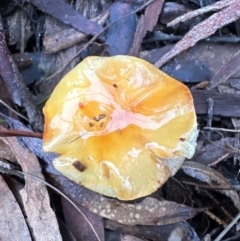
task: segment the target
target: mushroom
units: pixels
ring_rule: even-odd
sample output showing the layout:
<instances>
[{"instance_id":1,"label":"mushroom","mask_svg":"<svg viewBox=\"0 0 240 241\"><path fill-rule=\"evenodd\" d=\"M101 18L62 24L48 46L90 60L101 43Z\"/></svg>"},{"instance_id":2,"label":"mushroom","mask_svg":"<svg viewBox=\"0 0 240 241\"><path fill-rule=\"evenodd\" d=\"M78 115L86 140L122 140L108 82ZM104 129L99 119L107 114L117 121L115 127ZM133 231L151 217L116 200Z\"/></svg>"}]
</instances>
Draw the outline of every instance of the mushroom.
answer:
<instances>
[{"instance_id":1,"label":"mushroom","mask_svg":"<svg viewBox=\"0 0 240 241\"><path fill-rule=\"evenodd\" d=\"M45 125L43 140L43 151L48 152L54 152L60 154L53 162L54 167L66 177L98 193L123 200L131 200L151 194L164 184L169 177L174 175L182 164L185 158L191 158L195 151L198 132L195 111L191 94L189 90L185 85L162 72L151 64L139 58L127 56L116 56L112 57L87 57L64 77L58 84L44 107Z\"/></svg>"}]
</instances>

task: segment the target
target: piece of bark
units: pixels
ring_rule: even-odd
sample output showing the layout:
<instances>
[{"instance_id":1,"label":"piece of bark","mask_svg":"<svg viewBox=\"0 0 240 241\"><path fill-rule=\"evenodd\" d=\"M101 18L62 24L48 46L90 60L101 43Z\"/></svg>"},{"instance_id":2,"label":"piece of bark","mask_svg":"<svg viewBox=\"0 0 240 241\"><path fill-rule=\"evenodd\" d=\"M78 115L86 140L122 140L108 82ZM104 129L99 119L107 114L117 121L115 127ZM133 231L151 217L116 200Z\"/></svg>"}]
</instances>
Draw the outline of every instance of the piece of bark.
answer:
<instances>
[{"instance_id":1,"label":"piece of bark","mask_svg":"<svg viewBox=\"0 0 240 241\"><path fill-rule=\"evenodd\" d=\"M43 124L43 120L41 112L39 111L33 103L31 96L23 81L21 76L13 60L8 48L5 38L1 18L0 20L0 63L1 61L0 68L0 73L7 89L13 100L15 104L19 106L24 107L27 113L30 123L35 130L42 130Z\"/></svg>"},{"instance_id":2,"label":"piece of bark","mask_svg":"<svg viewBox=\"0 0 240 241\"><path fill-rule=\"evenodd\" d=\"M194 103L197 115L198 114L207 114L208 110L208 99L211 98L214 100L213 113L213 115L217 115L225 117L240 117L240 95L236 94L232 94L220 93L212 91L202 90L191 90L192 96L193 94Z\"/></svg>"}]
</instances>

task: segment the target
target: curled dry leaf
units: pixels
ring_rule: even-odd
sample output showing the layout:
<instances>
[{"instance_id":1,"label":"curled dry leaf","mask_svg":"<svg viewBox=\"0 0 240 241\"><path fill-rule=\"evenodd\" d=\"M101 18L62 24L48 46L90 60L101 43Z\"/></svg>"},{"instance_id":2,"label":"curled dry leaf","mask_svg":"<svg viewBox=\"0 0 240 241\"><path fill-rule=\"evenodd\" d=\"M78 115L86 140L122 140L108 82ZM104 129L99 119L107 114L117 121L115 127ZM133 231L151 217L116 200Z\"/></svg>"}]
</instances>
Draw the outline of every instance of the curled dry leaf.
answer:
<instances>
[{"instance_id":1,"label":"curled dry leaf","mask_svg":"<svg viewBox=\"0 0 240 241\"><path fill-rule=\"evenodd\" d=\"M222 174L215 170L211 168L205 166L196 162L187 161L182 165L181 169L188 175L199 180L200 181L208 183L210 186L213 185L219 184L219 188L224 188L222 189L231 188L231 185ZM230 198L236 207L236 208L240 209L240 203L239 196L237 192L232 190L220 190L218 191L224 194Z\"/></svg>"},{"instance_id":2,"label":"curled dry leaf","mask_svg":"<svg viewBox=\"0 0 240 241\"><path fill-rule=\"evenodd\" d=\"M61 155L53 161L54 167L68 178L98 193L124 200L130 200L145 196L157 190L170 176L174 175L186 158L191 158L194 154L198 132L195 112L192 97L187 87L159 70L144 60L128 56L116 56L112 57L89 57L84 60L65 76L57 86L44 107L45 123L43 142L43 150L47 152L54 152Z\"/></svg>"}]
</instances>

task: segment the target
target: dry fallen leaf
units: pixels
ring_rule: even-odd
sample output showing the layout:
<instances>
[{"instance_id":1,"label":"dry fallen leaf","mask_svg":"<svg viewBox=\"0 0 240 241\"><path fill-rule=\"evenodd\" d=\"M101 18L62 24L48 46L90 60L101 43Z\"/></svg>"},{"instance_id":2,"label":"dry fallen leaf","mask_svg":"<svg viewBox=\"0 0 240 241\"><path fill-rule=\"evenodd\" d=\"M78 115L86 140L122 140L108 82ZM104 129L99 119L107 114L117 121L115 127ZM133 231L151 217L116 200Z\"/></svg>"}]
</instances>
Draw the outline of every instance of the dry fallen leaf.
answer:
<instances>
[{"instance_id":1,"label":"dry fallen leaf","mask_svg":"<svg viewBox=\"0 0 240 241\"><path fill-rule=\"evenodd\" d=\"M3 241L15 240L20 241L32 241L31 236L29 232L28 227L25 220L21 210L14 197L12 193L4 180L0 174L0 222L1 226L0 231L0 240Z\"/></svg>"},{"instance_id":2,"label":"dry fallen leaf","mask_svg":"<svg viewBox=\"0 0 240 241\"><path fill-rule=\"evenodd\" d=\"M218 7L224 8L223 9L223 10L214 14L191 29L172 49L163 56L156 62L155 61L155 66L159 68L167 62L178 54L187 49L195 45L198 41L210 36L211 35L217 31L217 30L226 25L237 20L240 16L240 2L237 0L232 0L230 4L229 5L229 1L222 1L226 4ZM219 4L218 2L214 4ZM210 10L207 11L211 11L211 8ZM223 7L226 6L226 8ZM182 19L184 19L183 16ZM208 8L209 10L209 5Z\"/></svg>"},{"instance_id":3,"label":"dry fallen leaf","mask_svg":"<svg viewBox=\"0 0 240 241\"><path fill-rule=\"evenodd\" d=\"M134 35L134 39L130 50L128 54L130 55L137 56L143 39L148 31L151 32L155 26L157 22L162 9L163 3L164 5L164 0L156 0L148 6L147 7L144 15L142 15L138 21L137 27Z\"/></svg>"},{"instance_id":4,"label":"dry fallen leaf","mask_svg":"<svg viewBox=\"0 0 240 241\"><path fill-rule=\"evenodd\" d=\"M25 187L20 191L23 201L24 209L28 220L28 224L31 229L31 234L36 241L50 240L48 241L62 240L61 234L60 234L56 217L53 211L50 206L50 202L47 190L44 184L31 180L33 179L25 178ZM21 146L16 137L1 137L1 140L5 142L9 147L14 154L17 159L19 163L22 167L23 171L29 173L42 179L44 179L41 173L41 168L35 155L25 148Z\"/></svg>"},{"instance_id":5,"label":"dry fallen leaf","mask_svg":"<svg viewBox=\"0 0 240 241\"><path fill-rule=\"evenodd\" d=\"M110 56L121 54L127 54L132 44L133 39L135 30L136 28L136 17L132 14L134 5L130 2L124 1L125 2L117 1L113 3L109 9L110 14L108 23L109 25L119 20L120 21L114 24L114 25L109 27L107 33L107 37L105 43L109 45L109 52ZM129 16L123 19L122 18L123 16Z\"/></svg>"},{"instance_id":6,"label":"dry fallen leaf","mask_svg":"<svg viewBox=\"0 0 240 241\"><path fill-rule=\"evenodd\" d=\"M8 145L6 145L1 139L0 142L0 158L4 158L3 159L11 161L11 162L16 163L16 161L17 163L16 158L12 152L9 148Z\"/></svg>"},{"instance_id":7,"label":"dry fallen leaf","mask_svg":"<svg viewBox=\"0 0 240 241\"><path fill-rule=\"evenodd\" d=\"M76 211L76 210L66 199L62 198L61 200L64 217L65 222L68 228L71 232L77 241L99 241L99 240L103 241L104 239L104 229L102 221L102 218L95 214L91 212L90 212L85 208L81 206L79 206L79 208L89 220L94 228L99 238L98 239L90 226L86 221L84 217L77 212Z\"/></svg>"},{"instance_id":8,"label":"dry fallen leaf","mask_svg":"<svg viewBox=\"0 0 240 241\"><path fill-rule=\"evenodd\" d=\"M210 82L210 86L206 89L210 90L217 86L218 85L226 81L239 69L240 57L240 50L235 53L235 54L227 63L223 65L221 69L217 72L211 80Z\"/></svg>"},{"instance_id":9,"label":"dry fallen leaf","mask_svg":"<svg viewBox=\"0 0 240 241\"><path fill-rule=\"evenodd\" d=\"M226 189L227 188L231 189L231 185L223 175L217 171L209 167L207 167L197 162L187 161L182 165L181 169L188 175L200 181L208 183L210 186L212 185L216 186L216 182L219 186L219 190L218 191L224 194L230 198L236 207L236 208L240 209L240 201L239 196L237 192L232 190L221 190L220 188Z\"/></svg>"},{"instance_id":10,"label":"dry fallen leaf","mask_svg":"<svg viewBox=\"0 0 240 241\"><path fill-rule=\"evenodd\" d=\"M151 240L164 241L169 240L169 237L176 233L177 229L180 235L178 235L178 239L173 240L185 241L187 240L196 241L200 241L200 240L194 229L186 222L181 222L173 224L168 225L154 226L129 226L121 224L118 223L110 220L105 220L104 225L105 223L105 228L112 230L114 230L117 232L129 234L134 236L135 237L146 238L147 240Z\"/></svg>"}]
</instances>

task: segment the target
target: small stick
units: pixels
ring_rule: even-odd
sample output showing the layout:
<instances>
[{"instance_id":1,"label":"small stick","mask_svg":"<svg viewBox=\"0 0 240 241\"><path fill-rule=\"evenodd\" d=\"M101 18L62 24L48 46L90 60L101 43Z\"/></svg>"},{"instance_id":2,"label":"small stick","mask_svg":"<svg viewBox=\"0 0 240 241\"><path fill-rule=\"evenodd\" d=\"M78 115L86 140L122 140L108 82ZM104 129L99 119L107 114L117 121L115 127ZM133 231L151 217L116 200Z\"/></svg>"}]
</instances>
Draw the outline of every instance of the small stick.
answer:
<instances>
[{"instance_id":1,"label":"small stick","mask_svg":"<svg viewBox=\"0 0 240 241\"><path fill-rule=\"evenodd\" d=\"M0 99L0 103L5 106L5 107L9 109L18 116L25 120L25 121L29 122L29 120L27 118L16 111L11 107L3 101Z\"/></svg>"},{"instance_id":2,"label":"small stick","mask_svg":"<svg viewBox=\"0 0 240 241\"><path fill-rule=\"evenodd\" d=\"M210 98L206 101L208 101L208 116L207 123L207 127L211 127L210 128L212 127L212 122L213 110L214 100L211 98ZM211 139L211 132L208 132L207 134L207 138L210 139Z\"/></svg>"},{"instance_id":3,"label":"small stick","mask_svg":"<svg viewBox=\"0 0 240 241\"><path fill-rule=\"evenodd\" d=\"M212 131L218 131L229 132L236 133L240 133L240 130L232 129L221 128L209 127L205 127L202 129Z\"/></svg>"},{"instance_id":4,"label":"small stick","mask_svg":"<svg viewBox=\"0 0 240 241\"><path fill-rule=\"evenodd\" d=\"M237 215L225 228L218 236L214 241L218 241L222 240L222 237L225 236L225 235L235 224L240 218L240 211Z\"/></svg>"},{"instance_id":5,"label":"small stick","mask_svg":"<svg viewBox=\"0 0 240 241\"><path fill-rule=\"evenodd\" d=\"M206 166L214 166L226 158L231 154L229 153L224 154L222 157L219 158L215 161L208 165Z\"/></svg>"}]
</instances>

